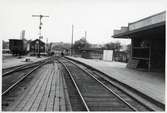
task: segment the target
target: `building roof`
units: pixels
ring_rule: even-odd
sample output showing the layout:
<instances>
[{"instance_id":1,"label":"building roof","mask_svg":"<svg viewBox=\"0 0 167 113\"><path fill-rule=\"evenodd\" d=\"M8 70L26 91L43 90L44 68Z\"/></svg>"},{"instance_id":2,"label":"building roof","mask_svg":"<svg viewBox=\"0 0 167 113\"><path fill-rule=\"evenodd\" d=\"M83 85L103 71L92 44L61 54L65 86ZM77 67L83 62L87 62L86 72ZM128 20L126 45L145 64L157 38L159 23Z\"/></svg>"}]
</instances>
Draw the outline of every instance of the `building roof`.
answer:
<instances>
[{"instance_id":1,"label":"building roof","mask_svg":"<svg viewBox=\"0 0 167 113\"><path fill-rule=\"evenodd\" d=\"M101 48L84 48L79 50L83 51L103 51L103 49Z\"/></svg>"},{"instance_id":2,"label":"building roof","mask_svg":"<svg viewBox=\"0 0 167 113\"><path fill-rule=\"evenodd\" d=\"M37 43L35 42L38 41L42 44L46 44L44 42L38 39L34 39L36 40L31 41L31 44Z\"/></svg>"},{"instance_id":3,"label":"building roof","mask_svg":"<svg viewBox=\"0 0 167 113\"><path fill-rule=\"evenodd\" d=\"M9 39L9 41L12 40L23 40L21 39Z\"/></svg>"},{"instance_id":4,"label":"building roof","mask_svg":"<svg viewBox=\"0 0 167 113\"><path fill-rule=\"evenodd\" d=\"M148 30L151 29L163 26L165 26L166 17L166 13L165 11L148 17L142 19L135 22L131 23L128 24L128 27L121 27L121 29L119 30L114 30L114 34L113 37L116 38L129 38L129 36L134 34L135 33Z\"/></svg>"}]
</instances>

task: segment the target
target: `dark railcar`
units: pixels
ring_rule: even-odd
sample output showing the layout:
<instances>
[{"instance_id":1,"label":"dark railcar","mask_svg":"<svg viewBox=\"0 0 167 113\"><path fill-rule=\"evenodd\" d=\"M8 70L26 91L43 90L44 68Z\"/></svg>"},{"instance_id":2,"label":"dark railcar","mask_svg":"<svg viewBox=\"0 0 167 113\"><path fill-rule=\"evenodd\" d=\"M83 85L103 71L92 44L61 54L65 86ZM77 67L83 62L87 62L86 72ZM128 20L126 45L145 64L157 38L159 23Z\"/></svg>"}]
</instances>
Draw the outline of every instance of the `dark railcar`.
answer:
<instances>
[{"instance_id":1,"label":"dark railcar","mask_svg":"<svg viewBox=\"0 0 167 113\"><path fill-rule=\"evenodd\" d=\"M23 40L19 39L9 39L9 48L12 54L15 55L22 55L26 54L27 50L26 52L26 47L25 46L27 45L25 45Z\"/></svg>"}]
</instances>

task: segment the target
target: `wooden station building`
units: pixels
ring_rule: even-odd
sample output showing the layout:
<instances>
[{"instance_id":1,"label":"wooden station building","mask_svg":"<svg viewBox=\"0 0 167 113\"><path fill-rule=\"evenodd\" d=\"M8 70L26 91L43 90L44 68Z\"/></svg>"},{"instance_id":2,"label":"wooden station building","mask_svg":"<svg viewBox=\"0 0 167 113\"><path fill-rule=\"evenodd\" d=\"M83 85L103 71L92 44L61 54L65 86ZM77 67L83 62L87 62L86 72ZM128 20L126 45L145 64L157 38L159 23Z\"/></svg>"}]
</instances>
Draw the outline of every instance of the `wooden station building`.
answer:
<instances>
[{"instance_id":1,"label":"wooden station building","mask_svg":"<svg viewBox=\"0 0 167 113\"><path fill-rule=\"evenodd\" d=\"M147 69L149 71L157 71L164 72L165 70L165 29L166 15L166 11L159 13L148 17L129 24L128 23L128 27L121 27L121 29L119 30L114 30L114 34L113 37L116 38L130 38L131 40L131 58L129 61L127 66L131 68Z\"/></svg>"},{"instance_id":2,"label":"wooden station building","mask_svg":"<svg viewBox=\"0 0 167 113\"><path fill-rule=\"evenodd\" d=\"M40 54L45 52L45 43L42 41L38 39L31 41L30 46L30 51L31 55L37 55L40 51Z\"/></svg>"}]
</instances>

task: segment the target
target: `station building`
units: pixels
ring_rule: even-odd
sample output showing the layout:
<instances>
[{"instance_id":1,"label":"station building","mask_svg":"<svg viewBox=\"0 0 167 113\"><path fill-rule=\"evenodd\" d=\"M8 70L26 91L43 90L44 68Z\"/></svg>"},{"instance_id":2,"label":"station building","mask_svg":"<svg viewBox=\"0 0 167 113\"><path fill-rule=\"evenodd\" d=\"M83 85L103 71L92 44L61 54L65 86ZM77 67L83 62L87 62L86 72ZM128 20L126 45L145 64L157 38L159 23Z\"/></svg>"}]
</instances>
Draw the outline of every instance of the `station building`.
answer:
<instances>
[{"instance_id":1,"label":"station building","mask_svg":"<svg viewBox=\"0 0 167 113\"><path fill-rule=\"evenodd\" d=\"M33 55L37 55L39 52L40 50L40 53L44 53L45 51L45 43L42 41L38 39L31 41L30 46L30 54Z\"/></svg>"},{"instance_id":2,"label":"station building","mask_svg":"<svg viewBox=\"0 0 167 113\"><path fill-rule=\"evenodd\" d=\"M69 55L70 53L70 49L65 48L61 47L58 47L53 50L51 51L54 52L54 55L59 56L63 53L65 55Z\"/></svg>"},{"instance_id":3,"label":"station building","mask_svg":"<svg viewBox=\"0 0 167 113\"><path fill-rule=\"evenodd\" d=\"M121 29L119 30L114 30L114 34L113 37L116 38L126 38L131 39L131 56L129 61L127 67L131 68L142 69L150 71L154 71L163 72L165 71L165 33L166 11L159 13L142 19L132 23L129 23L127 27L121 27Z\"/></svg>"}]
</instances>

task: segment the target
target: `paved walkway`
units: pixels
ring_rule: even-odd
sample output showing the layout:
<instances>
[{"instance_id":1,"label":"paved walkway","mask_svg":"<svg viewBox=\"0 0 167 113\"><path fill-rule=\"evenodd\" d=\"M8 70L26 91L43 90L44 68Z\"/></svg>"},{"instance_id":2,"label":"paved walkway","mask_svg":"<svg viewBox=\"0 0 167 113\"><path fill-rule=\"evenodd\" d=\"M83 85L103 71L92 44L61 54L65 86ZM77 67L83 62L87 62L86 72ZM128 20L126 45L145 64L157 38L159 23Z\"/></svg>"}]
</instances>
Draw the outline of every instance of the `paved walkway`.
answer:
<instances>
[{"instance_id":1,"label":"paved walkway","mask_svg":"<svg viewBox=\"0 0 167 113\"><path fill-rule=\"evenodd\" d=\"M99 70L116 79L138 90L149 96L162 103L165 103L165 75L161 73L146 72L138 71L126 68L126 63L114 62L108 62L100 60L93 60L76 57L68 57L77 60L93 67Z\"/></svg>"},{"instance_id":2,"label":"paved walkway","mask_svg":"<svg viewBox=\"0 0 167 113\"><path fill-rule=\"evenodd\" d=\"M2 64L2 68L7 68L15 66L24 64L29 63L35 62L41 60L45 59L46 58L48 57L43 57L39 58L30 56L25 56L19 59L18 57L8 56L10 55L6 56L3 56ZM26 57L27 58L30 59L30 62L25 62Z\"/></svg>"},{"instance_id":3,"label":"paved walkway","mask_svg":"<svg viewBox=\"0 0 167 113\"><path fill-rule=\"evenodd\" d=\"M58 69L58 68L57 64L47 64L37 73L36 77L38 76L38 78L36 78L35 82L34 81L32 82L31 83L28 88L22 95L22 96L18 98L16 102L12 105L8 107L7 111L64 111L66 110L65 105L64 93L63 84L63 80L61 76L60 77L60 72Z\"/></svg>"}]
</instances>

